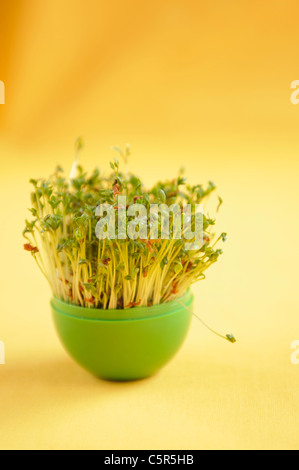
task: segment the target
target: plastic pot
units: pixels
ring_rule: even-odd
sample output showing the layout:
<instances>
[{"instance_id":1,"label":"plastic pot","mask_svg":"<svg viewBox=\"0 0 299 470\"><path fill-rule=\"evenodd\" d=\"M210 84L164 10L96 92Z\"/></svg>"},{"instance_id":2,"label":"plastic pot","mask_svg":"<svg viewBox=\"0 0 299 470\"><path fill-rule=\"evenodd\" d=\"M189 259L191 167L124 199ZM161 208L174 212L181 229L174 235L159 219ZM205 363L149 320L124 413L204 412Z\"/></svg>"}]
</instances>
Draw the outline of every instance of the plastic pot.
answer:
<instances>
[{"instance_id":1,"label":"plastic pot","mask_svg":"<svg viewBox=\"0 0 299 470\"><path fill-rule=\"evenodd\" d=\"M104 379L119 381L137 380L153 375L173 357L182 345L190 326L192 314L185 307L192 310L193 294L189 291L178 302L174 301L149 307L140 307L129 309L104 310L92 308L85 308L66 303L54 297L51 302L54 322L59 336L65 348L77 363L93 374Z\"/></svg>"}]
</instances>

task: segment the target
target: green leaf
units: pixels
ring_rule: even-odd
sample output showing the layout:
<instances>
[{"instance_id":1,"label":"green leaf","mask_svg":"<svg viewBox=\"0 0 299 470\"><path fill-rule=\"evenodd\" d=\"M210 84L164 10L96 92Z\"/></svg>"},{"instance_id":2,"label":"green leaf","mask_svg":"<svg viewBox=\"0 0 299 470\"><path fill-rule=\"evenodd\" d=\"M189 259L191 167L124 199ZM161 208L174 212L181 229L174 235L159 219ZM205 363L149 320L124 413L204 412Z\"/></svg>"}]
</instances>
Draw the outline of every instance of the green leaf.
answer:
<instances>
[{"instance_id":1,"label":"green leaf","mask_svg":"<svg viewBox=\"0 0 299 470\"><path fill-rule=\"evenodd\" d=\"M177 186L185 185L186 181L186 178L182 177L178 177L177 182Z\"/></svg>"},{"instance_id":2,"label":"green leaf","mask_svg":"<svg viewBox=\"0 0 299 470\"><path fill-rule=\"evenodd\" d=\"M176 274L177 274L183 270L183 266L182 266L181 262L176 261L178 262L175 263L174 270Z\"/></svg>"},{"instance_id":3,"label":"green leaf","mask_svg":"<svg viewBox=\"0 0 299 470\"><path fill-rule=\"evenodd\" d=\"M218 197L219 203L216 210L218 213L221 206L222 206L223 202L222 198L219 196Z\"/></svg>"},{"instance_id":4,"label":"green leaf","mask_svg":"<svg viewBox=\"0 0 299 470\"><path fill-rule=\"evenodd\" d=\"M75 147L77 151L81 150L83 148L84 144L82 137L81 137L77 138L77 139L75 143Z\"/></svg>"},{"instance_id":5,"label":"green leaf","mask_svg":"<svg viewBox=\"0 0 299 470\"><path fill-rule=\"evenodd\" d=\"M169 262L169 260L167 256L165 256L160 264L162 270L164 267L164 266L168 264Z\"/></svg>"},{"instance_id":6,"label":"green leaf","mask_svg":"<svg viewBox=\"0 0 299 470\"><path fill-rule=\"evenodd\" d=\"M158 197L161 202L164 203L166 202L166 195L164 191L160 188L159 188L157 192Z\"/></svg>"},{"instance_id":7,"label":"green leaf","mask_svg":"<svg viewBox=\"0 0 299 470\"><path fill-rule=\"evenodd\" d=\"M112 147L111 148L111 149L117 152L122 156L123 156L123 153L120 147L118 146L114 146Z\"/></svg>"},{"instance_id":8,"label":"green leaf","mask_svg":"<svg viewBox=\"0 0 299 470\"><path fill-rule=\"evenodd\" d=\"M89 264L89 261L86 259L80 259L78 264L81 265Z\"/></svg>"},{"instance_id":9,"label":"green leaf","mask_svg":"<svg viewBox=\"0 0 299 470\"><path fill-rule=\"evenodd\" d=\"M227 233L223 232L221 235L221 238L224 243L227 239Z\"/></svg>"},{"instance_id":10,"label":"green leaf","mask_svg":"<svg viewBox=\"0 0 299 470\"><path fill-rule=\"evenodd\" d=\"M226 335L227 340L231 343L233 344L237 342L237 341L234 336L235 335L230 334L228 335Z\"/></svg>"}]
</instances>

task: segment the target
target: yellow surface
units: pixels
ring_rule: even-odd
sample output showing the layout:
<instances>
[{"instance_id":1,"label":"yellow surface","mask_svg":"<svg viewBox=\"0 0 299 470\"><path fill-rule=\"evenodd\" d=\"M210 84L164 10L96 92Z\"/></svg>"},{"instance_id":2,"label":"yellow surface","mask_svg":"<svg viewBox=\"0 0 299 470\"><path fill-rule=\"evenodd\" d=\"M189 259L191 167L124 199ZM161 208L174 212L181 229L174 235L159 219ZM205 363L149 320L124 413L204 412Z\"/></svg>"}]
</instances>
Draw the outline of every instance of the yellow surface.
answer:
<instances>
[{"instance_id":1,"label":"yellow surface","mask_svg":"<svg viewBox=\"0 0 299 470\"><path fill-rule=\"evenodd\" d=\"M0 106L0 143L1 165L0 185L1 217L0 338L6 346L6 365L0 365L0 448L19 449L188 449L299 448L299 365L291 365L291 342L299 339L298 288L299 105L290 104L291 82L298 79L298 1L165 1L23 0L0 0L0 79L6 84L6 104ZM21 232L29 201L28 178L48 175L59 161L66 169L71 168L73 143L78 134L85 137L84 164L91 169L95 164L106 168L111 155L110 145L131 143L133 153L130 166L150 184L156 178L176 175L177 170L183 163L192 182L215 181L225 202L218 221L218 228L229 233L224 256L209 272L206 280L195 287L196 311L213 326L225 333L233 332L239 340L234 346L211 335L195 318L188 340L176 358L155 377L138 383L114 384L95 379L72 362L60 346L52 325L49 306L50 292L32 260L23 250Z\"/></svg>"}]
</instances>

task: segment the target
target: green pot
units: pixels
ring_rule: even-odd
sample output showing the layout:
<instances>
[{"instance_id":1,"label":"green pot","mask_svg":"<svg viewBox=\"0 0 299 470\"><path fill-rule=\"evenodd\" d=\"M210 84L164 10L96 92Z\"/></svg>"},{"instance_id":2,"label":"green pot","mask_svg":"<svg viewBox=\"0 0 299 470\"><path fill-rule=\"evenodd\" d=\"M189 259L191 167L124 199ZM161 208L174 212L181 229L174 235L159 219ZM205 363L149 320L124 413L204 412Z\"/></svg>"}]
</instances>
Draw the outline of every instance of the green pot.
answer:
<instances>
[{"instance_id":1,"label":"green pot","mask_svg":"<svg viewBox=\"0 0 299 470\"><path fill-rule=\"evenodd\" d=\"M140 307L123 310L103 310L92 308L84 308L66 303L55 298L51 302L54 321L58 334L65 348L78 364L95 375L104 379L119 381L125 381L145 378L154 374L170 360L180 348L187 334L191 321L192 313L193 296L189 290L178 302L174 301L149 307Z\"/></svg>"}]
</instances>

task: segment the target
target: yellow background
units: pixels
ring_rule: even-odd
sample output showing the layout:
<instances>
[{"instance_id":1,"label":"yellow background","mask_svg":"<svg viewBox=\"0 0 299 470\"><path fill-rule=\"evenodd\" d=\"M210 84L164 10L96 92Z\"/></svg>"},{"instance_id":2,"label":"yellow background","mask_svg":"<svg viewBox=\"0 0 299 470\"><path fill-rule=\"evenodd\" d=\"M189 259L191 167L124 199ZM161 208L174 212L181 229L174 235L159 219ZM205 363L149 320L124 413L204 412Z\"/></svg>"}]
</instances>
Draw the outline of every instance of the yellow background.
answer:
<instances>
[{"instance_id":1,"label":"yellow background","mask_svg":"<svg viewBox=\"0 0 299 470\"><path fill-rule=\"evenodd\" d=\"M299 339L298 288L299 105L290 104L291 82L299 78L298 57L298 4L296 0L272 1L132 0L0 0L0 79L6 84L6 104L0 107L0 197L1 217L0 338L6 345L6 365L0 366L0 448L49 449L257 449L299 448L299 367L291 364L291 342ZM187 341L177 357L156 376L146 381L122 384L104 382L94 378L74 364L61 347L52 326L49 304L50 292L32 260L23 250L21 233L29 204L29 178L49 175L57 162L69 170L73 156L73 141L82 134L86 144L82 157L84 166L106 168L111 157L110 145L130 143L133 152L129 166L150 184L157 178L173 177L183 164L192 183L215 181L225 202L217 221L219 230L230 234L221 261L210 269L206 280L194 287L197 314L224 333L234 332L239 343L231 345L210 334L195 318Z\"/></svg>"}]
</instances>

